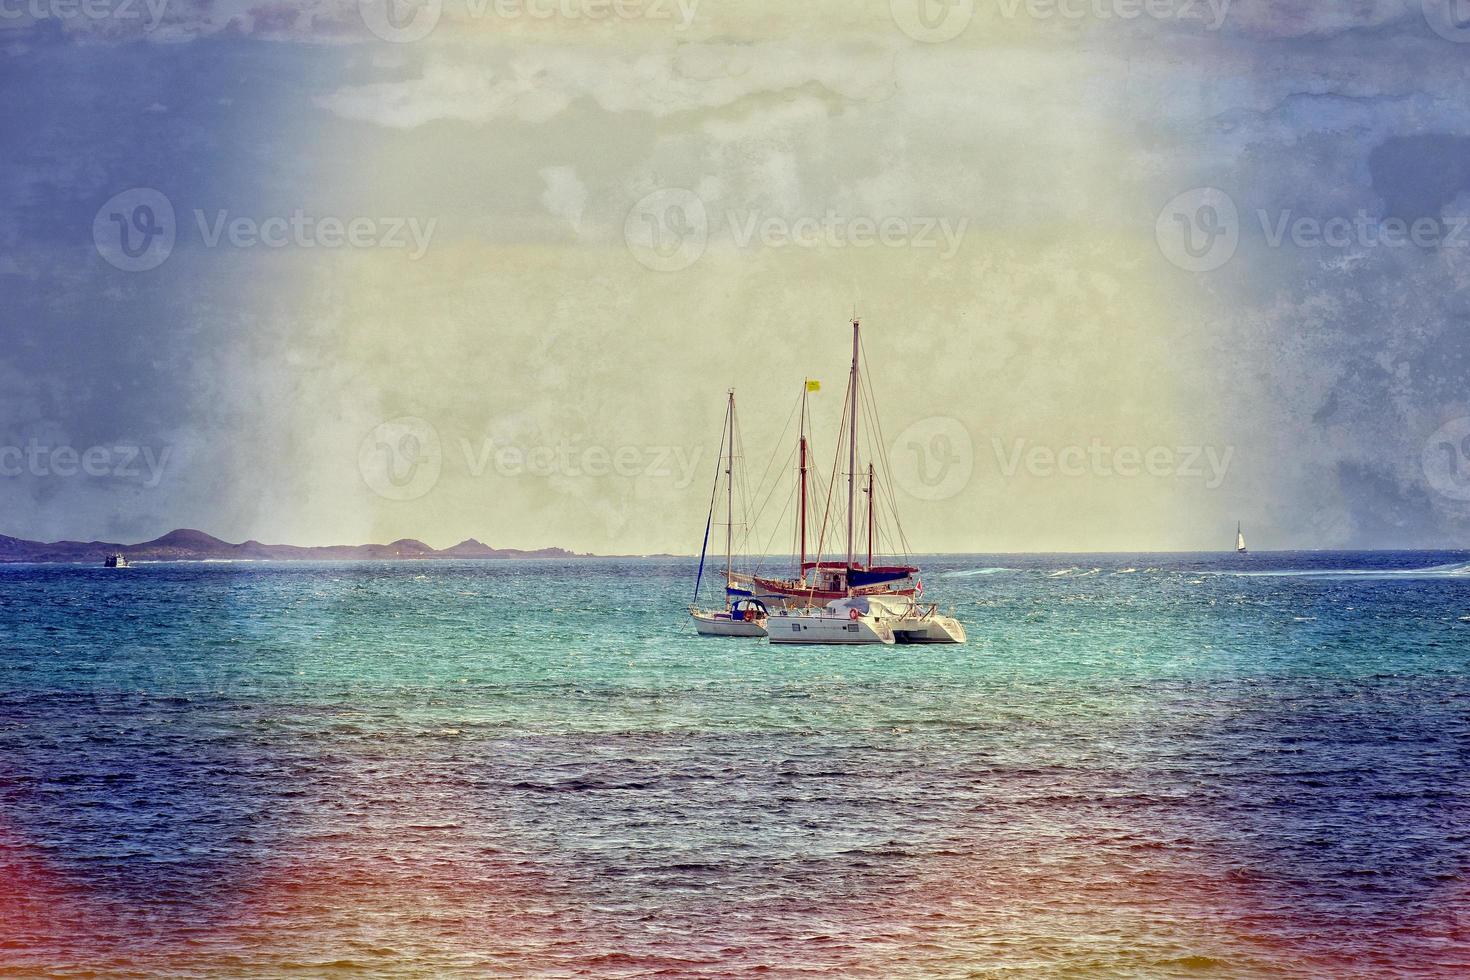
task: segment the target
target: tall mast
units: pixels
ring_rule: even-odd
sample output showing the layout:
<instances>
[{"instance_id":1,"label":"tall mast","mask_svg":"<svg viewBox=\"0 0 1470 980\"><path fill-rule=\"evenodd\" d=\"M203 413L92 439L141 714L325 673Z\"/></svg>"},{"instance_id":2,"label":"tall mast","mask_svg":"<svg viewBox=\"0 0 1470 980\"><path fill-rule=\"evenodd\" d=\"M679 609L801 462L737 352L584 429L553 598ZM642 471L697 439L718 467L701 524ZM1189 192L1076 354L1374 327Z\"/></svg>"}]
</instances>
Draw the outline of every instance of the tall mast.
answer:
<instances>
[{"instance_id":1,"label":"tall mast","mask_svg":"<svg viewBox=\"0 0 1470 980\"><path fill-rule=\"evenodd\" d=\"M727 411L728 429L728 445L726 473L727 491L726 578L727 598L728 602L728 589L731 583L733 519L733 488L734 388L728 391Z\"/></svg>"},{"instance_id":2,"label":"tall mast","mask_svg":"<svg viewBox=\"0 0 1470 980\"><path fill-rule=\"evenodd\" d=\"M799 554L798 578L805 581L806 546L807 542L807 442L805 432L806 410L808 386L804 381L800 411L799 462Z\"/></svg>"},{"instance_id":3,"label":"tall mast","mask_svg":"<svg viewBox=\"0 0 1470 980\"><path fill-rule=\"evenodd\" d=\"M868 467L867 503L867 568L872 569L873 559L874 507L874 467L871 460Z\"/></svg>"},{"instance_id":4,"label":"tall mast","mask_svg":"<svg viewBox=\"0 0 1470 980\"><path fill-rule=\"evenodd\" d=\"M852 321L853 333L853 350L850 374L849 399L850 405L847 528L847 551L846 562L848 573L846 577L847 594L852 595L851 574L854 562L854 542L853 538L854 522L857 407L859 377L858 370L860 321L855 315Z\"/></svg>"}]
</instances>

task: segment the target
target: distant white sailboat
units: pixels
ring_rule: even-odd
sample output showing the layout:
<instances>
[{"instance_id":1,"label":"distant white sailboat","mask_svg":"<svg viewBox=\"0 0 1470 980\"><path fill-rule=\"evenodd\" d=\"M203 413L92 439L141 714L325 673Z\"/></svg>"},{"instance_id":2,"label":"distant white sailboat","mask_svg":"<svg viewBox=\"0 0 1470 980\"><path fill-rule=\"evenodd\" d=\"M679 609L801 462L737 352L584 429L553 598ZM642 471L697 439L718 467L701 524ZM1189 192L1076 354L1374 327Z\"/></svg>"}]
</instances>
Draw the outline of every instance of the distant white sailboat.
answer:
<instances>
[{"instance_id":1,"label":"distant white sailboat","mask_svg":"<svg viewBox=\"0 0 1470 980\"><path fill-rule=\"evenodd\" d=\"M1239 554L1248 554L1245 540L1242 532L1240 523L1238 521L1235 551Z\"/></svg>"},{"instance_id":2,"label":"distant white sailboat","mask_svg":"<svg viewBox=\"0 0 1470 980\"><path fill-rule=\"evenodd\" d=\"M731 637L762 637L767 635L766 625L767 611L761 602L751 598L731 600L729 590L733 569L734 487L735 447L736 438L734 389L728 392L726 419L722 439L724 447L712 492L697 576L693 603L688 608L699 635ZM726 487L725 581L722 591L726 597L724 609L705 610L697 607L719 484L722 477Z\"/></svg>"}]
</instances>

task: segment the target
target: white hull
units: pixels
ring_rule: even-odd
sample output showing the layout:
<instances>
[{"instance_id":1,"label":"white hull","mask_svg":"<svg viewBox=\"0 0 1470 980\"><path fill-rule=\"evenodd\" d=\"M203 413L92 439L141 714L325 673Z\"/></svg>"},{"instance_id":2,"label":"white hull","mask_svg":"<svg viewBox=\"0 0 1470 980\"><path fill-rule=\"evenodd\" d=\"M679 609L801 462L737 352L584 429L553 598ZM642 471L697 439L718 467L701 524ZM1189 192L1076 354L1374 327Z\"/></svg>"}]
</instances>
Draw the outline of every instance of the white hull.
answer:
<instances>
[{"instance_id":1,"label":"white hull","mask_svg":"<svg viewBox=\"0 0 1470 980\"><path fill-rule=\"evenodd\" d=\"M781 612L768 619L768 630L771 644L843 645L870 644L895 644L895 635L887 619L863 615L855 619L845 614L809 611L802 613Z\"/></svg>"},{"instance_id":2,"label":"white hull","mask_svg":"<svg viewBox=\"0 0 1470 980\"><path fill-rule=\"evenodd\" d=\"M930 643L953 644L966 643L967 637L963 624L951 617L934 614L924 615L916 614L902 618L893 623L893 629L897 643Z\"/></svg>"},{"instance_id":3,"label":"white hull","mask_svg":"<svg viewBox=\"0 0 1470 980\"><path fill-rule=\"evenodd\" d=\"M862 607L861 611L878 618L891 628L897 644L958 644L966 642L967 636L963 625L955 618L938 614L936 604L921 605L910 597L894 596L867 596L856 600Z\"/></svg>"},{"instance_id":4,"label":"white hull","mask_svg":"<svg viewBox=\"0 0 1470 980\"><path fill-rule=\"evenodd\" d=\"M763 637L767 635L767 630L760 622L747 619L735 620L726 612L709 612L697 610L690 610L691 617L694 621L698 634L706 636L735 637Z\"/></svg>"}]
</instances>

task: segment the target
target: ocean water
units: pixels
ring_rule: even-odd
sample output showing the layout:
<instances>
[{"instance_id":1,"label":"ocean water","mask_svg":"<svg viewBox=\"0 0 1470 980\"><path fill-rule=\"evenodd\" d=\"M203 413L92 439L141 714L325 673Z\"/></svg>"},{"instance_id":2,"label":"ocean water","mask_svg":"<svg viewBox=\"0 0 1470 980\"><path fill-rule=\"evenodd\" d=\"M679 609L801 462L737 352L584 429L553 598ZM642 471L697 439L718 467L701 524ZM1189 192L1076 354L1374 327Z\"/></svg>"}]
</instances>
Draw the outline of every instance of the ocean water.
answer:
<instances>
[{"instance_id":1,"label":"ocean water","mask_svg":"<svg viewBox=\"0 0 1470 980\"><path fill-rule=\"evenodd\" d=\"M0 974L42 975L734 976L1465 976L1470 963L1470 554L1347 554L988 556L924 559L926 594L967 623L966 646L777 649L760 642L695 638L683 613L693 575L690 561L144 565L127 569L0 565Z\"/></svg>"}]
</instances>

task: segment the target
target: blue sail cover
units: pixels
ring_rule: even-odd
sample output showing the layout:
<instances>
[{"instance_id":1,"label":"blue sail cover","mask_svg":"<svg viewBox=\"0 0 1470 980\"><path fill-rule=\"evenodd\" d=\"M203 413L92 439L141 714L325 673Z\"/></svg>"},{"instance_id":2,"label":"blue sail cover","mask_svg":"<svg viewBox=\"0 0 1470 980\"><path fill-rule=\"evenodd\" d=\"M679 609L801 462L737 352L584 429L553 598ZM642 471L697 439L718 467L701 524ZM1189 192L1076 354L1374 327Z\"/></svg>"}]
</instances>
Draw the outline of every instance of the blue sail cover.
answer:
<instances>
[{"instance_id":1,"label":"blue sail cover","mask_svg":"<svg viewBox=\"0 0 1470 980\"><path fill-rule=\"evenodd\" d=\"M864 586L882 584L904 579L917 572L917 568L905 567L877 567L869 569L853 568L849 573L849 579L851 586L855 588Z\"/></svg>"}]
</instances>

